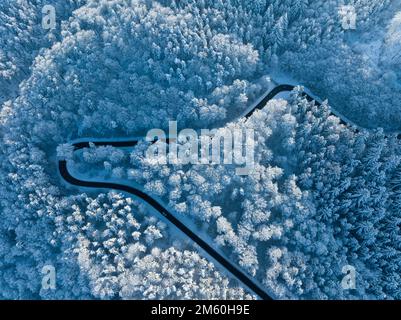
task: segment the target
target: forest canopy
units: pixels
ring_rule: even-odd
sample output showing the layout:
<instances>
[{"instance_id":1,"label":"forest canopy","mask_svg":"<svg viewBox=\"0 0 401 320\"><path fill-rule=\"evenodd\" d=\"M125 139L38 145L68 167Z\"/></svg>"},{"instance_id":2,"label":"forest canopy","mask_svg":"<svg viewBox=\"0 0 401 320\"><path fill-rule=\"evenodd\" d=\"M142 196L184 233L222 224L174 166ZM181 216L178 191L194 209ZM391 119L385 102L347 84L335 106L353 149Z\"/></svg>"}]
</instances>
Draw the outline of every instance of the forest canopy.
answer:
<instances>
[{"instance_id":1,"label":"forest canopy","mask_svg":"<svg viewBox=\"0 0 401 320\"><path fill-rule=\"evenodd\" d=\"M352 0L357 16L356 30L342 30L338 9L345 1L301 0L158 0L83 0L53 1L57 23L54 29L44 30L41 23L43 6L48 2L40 0L18 0L0 2L0 297L7 299L118 299L254 299L254 295L205 256L190 242L174 231L148 207L124 194L102 190L85 191L68 186L58 175L57 159L68 159L75 174L86 177L139 183L149 193L159 197L243 270L256 279L277 298L322 299L337 298L401 299L400 223L400 145L394 132L400 125L400 9L390 0ZM167 129L169 119L186 128L249 128L256 131L256 173L245 177L235 175L235 166L153 166L144 159L145 141L129 151L112 148L88 148L73 154L70 141L79 138L120 138L144 135L151 128ZM288 99L274 99L248 119L238 118L257 98L273 87L276 78L295 81L327 100L320 107L304 98L301 87L296 88ZM42 286L42 268L51 264L57 272L57 290L45 290ZM345 264L357 269L356 290L342 290L341 281ZM359 130L342 122L331 110L359 125Z\"/></svg>"}]
</instances>

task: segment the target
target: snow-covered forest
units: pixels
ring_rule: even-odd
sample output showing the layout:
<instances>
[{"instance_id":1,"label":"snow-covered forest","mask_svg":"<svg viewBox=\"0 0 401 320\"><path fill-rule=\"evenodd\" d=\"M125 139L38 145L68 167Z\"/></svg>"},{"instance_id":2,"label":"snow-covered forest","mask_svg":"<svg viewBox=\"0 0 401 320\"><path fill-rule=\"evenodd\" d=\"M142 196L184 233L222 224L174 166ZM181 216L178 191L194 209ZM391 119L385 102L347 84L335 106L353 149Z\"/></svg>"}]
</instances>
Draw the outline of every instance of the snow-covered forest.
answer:
<instances>
[{"instance_id":1,"label":"snow-covered forest","mask_svg":"<svg viewBox=\"0 0 401 320\"><path fill-rule=\"evenodd\" d=\"M198 222L200 233L214 236L214 242L242 267L282 298L297 297L325 299L330 298L399 298L401 267L400 226L401 218L397 203L400 189L401 144L395 136L386 137L381 130L370 132L359 132L340 123L338 118L332 115L327 104L317 107L295 92L290 101L274 100L247 120L243 119L227 126L255 129L257 163L253 173L245 177L235 176L235 166L173 165L156 166L144 155L148 143L140 144L130 152L110 147L91 147L74 158L77 174L91 177L103 172L102 179L133 181L144 186L145 190L163 199L179 214L189 216ZM341 289L340 282L343 265L354 265L358 271L358 290L350 293Z\"/></svg>"},{"instance_id":2,"label":"snow-covered forest","mask_svg":"<svg viewBox=\"0 0 401 320\"><path fill-rule=\"evenodd\" d=\"M76 174L93 178L139 183L149 193L158 196L186 221L191 221L198 231L277 298L348 299L352 298L401 299L401 173L401 147L395 133L401 126L401 46L401 2L386 0L225 0L84 0L52 1L56 14L56 28L44 31L41 23L44 0L17 0L0 2L0 297L8 299L102 298L113 299L254 299L252 293L200 252L198 248L160 219L144 204L114 191L82 190L68 186L58 175L57 156L67 155ZM176 120L181 128L245 127L255 130L256 168L250 176L235 176L235 167L227 165L208 166L152 165L142 155L148 145L145 141L129 151L110 147L88 148L72 156L67 143L73 139L89 137L121 138L144 135L151 128L167 128L169 120ZM306 100L297 88L288 100L273 100L247 120L235 118L271 86L275 76L304 85L328 102L318 106ZM357 16L356 30L342 30L338 8L345 4L354 6ZM44 290L41 284L44 265L53 265L58 274L56 290ZM343 265L355 266L357 273L355 290L344 290L341 285ZM356 123L362 130L347 126L329 112L331 108Z\"/></svg>"}]
</instances>

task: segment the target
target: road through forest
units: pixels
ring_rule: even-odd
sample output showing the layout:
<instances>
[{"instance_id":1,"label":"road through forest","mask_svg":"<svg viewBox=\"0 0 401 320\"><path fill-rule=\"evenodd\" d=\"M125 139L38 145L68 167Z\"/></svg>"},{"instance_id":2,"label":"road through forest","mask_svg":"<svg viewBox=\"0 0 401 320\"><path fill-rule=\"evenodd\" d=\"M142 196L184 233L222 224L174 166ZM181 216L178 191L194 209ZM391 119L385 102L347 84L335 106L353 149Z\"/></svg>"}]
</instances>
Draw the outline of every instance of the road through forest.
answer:
<instances>
[{"instance_id":1,"label":"road through forest","mask_svg":"<svg viewBox=\"0 0 401 320\"><path fill-rule=\"evenodd\" d=\"M230 273L263 300L271 300L272 298L261 285L256 282L242 270L233 263L223 256L186 226L163 204L151 196L139 189L131 186L109 182L101 181L87 181L79 179L71 175L68 169L67 160L59 160L58 167L62 178L69 184L81 187L101 189L110 189L122 191L138 197L155 209L162 215L172 224L199 246L209 255L217 261L224 269ZM277 86L272 90L262 96L260 100L244 117L249 118L255 111L264 108L268 102L280 93L292 91L294 87L293 85L282 84ZM96 146L133 147L138 143L139 139L133 139L124 141L84 141L73 143L74 151L90 147L90 143ZM313 98L304 92L307 99L311 101ZM316 101L316 105L320 105L320 103Z\"/></svg>"}]
</instances>

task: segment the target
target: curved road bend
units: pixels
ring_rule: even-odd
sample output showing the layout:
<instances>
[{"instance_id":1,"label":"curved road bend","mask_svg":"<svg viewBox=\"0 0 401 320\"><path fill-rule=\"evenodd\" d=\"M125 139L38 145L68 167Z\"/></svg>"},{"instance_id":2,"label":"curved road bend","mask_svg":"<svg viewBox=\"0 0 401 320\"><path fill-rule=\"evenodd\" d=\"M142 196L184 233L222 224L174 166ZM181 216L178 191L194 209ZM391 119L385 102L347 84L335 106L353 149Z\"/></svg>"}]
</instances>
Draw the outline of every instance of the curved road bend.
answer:
<instances>
[{"instance_id":1,"label":"curved road bend","mask_svg":"<svg viewBox=\"0 0 401 320\"><path fill-rule=\"evenodd\" d=\"M69 173L66 160L59 160L59 171L63 179L70 184L81 187L120 190L131 194L140 198L154 208L181 231L191 239L219 263L236 278L263 300L271 300L272 298L269 294L233 263L229 261L193 232L178 219L164 206L151 196L136 188L125 185L107 182L98 182L81 180L74 177ZM136 146L139 140L129 140L125 141L88 141L73 143L74 151L89 147L91 142L96 146L131 147ZM295 86L283 84L276 87L264 96L260 102L250 111L244 116L248 119L256 110L261 109L265 106L267 102L273 98L278 94L282 92L292 91ZM315 99L304 93L307 99L311 101ZM316 104L321 105L317 101Z\"/></svg>"}]
</instances>

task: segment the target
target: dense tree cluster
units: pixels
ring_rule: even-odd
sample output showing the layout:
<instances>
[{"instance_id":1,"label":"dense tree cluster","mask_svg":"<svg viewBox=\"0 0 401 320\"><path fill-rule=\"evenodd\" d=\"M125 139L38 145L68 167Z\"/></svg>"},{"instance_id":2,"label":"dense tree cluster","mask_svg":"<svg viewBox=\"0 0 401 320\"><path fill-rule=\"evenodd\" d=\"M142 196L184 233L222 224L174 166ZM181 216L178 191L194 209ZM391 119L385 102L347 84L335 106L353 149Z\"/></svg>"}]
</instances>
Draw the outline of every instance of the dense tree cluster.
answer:
<instances>
[{"instance_id":1,"label":"dense tree cluster","mask_svg":"<svg viewBox=\"0 0 401 320\"><path fill-rule=\"evenodd\" d=\"M399 46L399 31L397 13L400 8L396 2L387 0L379 1L340 1L309 1L308 16L288 30L285 45L286 50L280 55L279 68L290 73L292 77L300 82L322 97L327 97L333 107L354 122L366 128L383 127L388 133L399 129L401 122L398 102L401 98L401 82L398 70L396 53ZM339 11L340 5L350 5L355 8L356 20L355 29L346 30L342 28L342 17Z\"/></svg>"},{"instance_id":2,"label":"dense tree cluster","mask_svg":"<svg viewBox=\"0 0 401 320\"><path fill-rule=\"evenodd\" d=\"M62 242L66 257L72 261L77 261L81 271L89 280L89 286L94 297L105 299L202 299L249 299L253 298L241 288L230 285L230 280L220 274L212 263L207 261L194 251L190 242L172 238L165 223L155 218L145 205L134 202L131 198L127 198L115 193L108 193L93 198L82 196L69 200L69 204L63 203L64 210L59 213L55 219L57 232Z\"/></svg>"},{"instance_id":3,"label":"dense tree cluster","mask_svg":"<svg viewBox=\"0 0 401 320\"><path fill-rule=\"evenodd\" d=\"M401 56L400 52L401 36L401 10L394 16L389 25L387 30L380 62L385 66L389 73L388 76L390 80L394 80L394 76L401 80L401 72L400 68Z\"/></svg>"},{"instance_id":4,"label":"dense tree cluster","mask_svg":"<svg viewBox=\"0 0 401 320\"><path fill-rule=\"evenodd\" d=\"M5 100L13 98L17 94L18 84L29 76L31 65L39 51L50 46L60 39L61 24L71 16L72 11L84 4L84 0L55 0L50 3L55 8L56 16L56 28L49 30L43 29L41 20L43 19L42 8L50 2L42 0L17 0L15 1L4 1L0 3L0 84L1 88L0 97L0 104Z\"/></svg>"}]
</instances>

